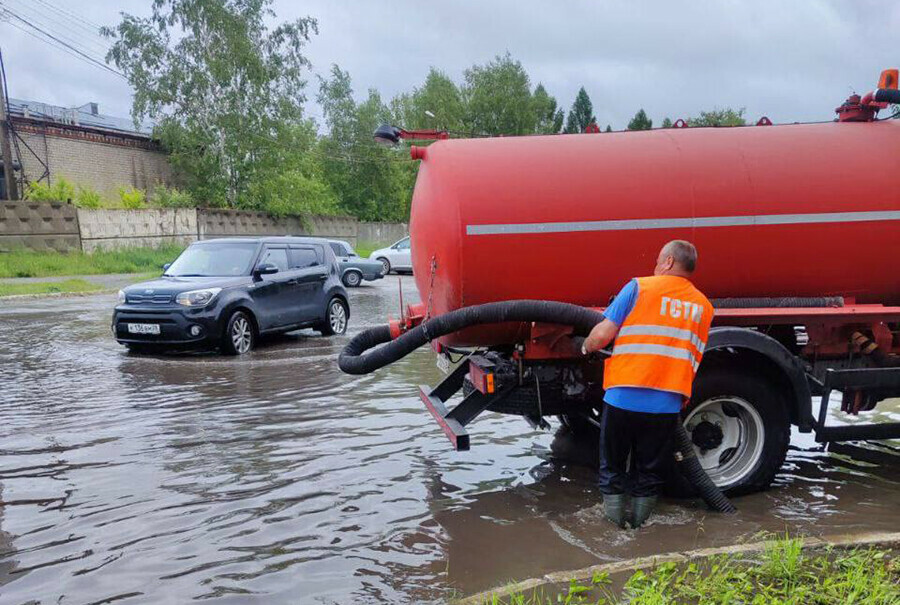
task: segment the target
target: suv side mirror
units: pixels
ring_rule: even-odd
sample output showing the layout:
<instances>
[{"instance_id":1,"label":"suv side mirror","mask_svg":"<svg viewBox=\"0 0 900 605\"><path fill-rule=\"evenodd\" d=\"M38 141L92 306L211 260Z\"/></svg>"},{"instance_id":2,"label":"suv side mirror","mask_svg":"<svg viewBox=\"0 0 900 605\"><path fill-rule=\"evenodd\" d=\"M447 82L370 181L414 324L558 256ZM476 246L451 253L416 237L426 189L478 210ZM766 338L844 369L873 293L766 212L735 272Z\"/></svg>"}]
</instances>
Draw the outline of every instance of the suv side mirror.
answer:
<instances>
[{"instance_id":1,"label":"suv side mirror","mask_svg":"<svg viewBox=\"0 0 900 605\"><path fill-rule=\"evenodd\" d=\"M171 267L172 263L165 263L162 267L162 268L164 272L168 270Z\"/></svg>"},{"instance_id":2,"label":"suv side mirror","mask_svg":"<svg viewBox=\"0 0 900 605\"><path fill-rule=\"evenodd\" d=\"M254 272L256 276L266 275L271 274L277 273L279 269L277 266L271 263L260 263L256 268Z\"/></svg>"}]
</instances>

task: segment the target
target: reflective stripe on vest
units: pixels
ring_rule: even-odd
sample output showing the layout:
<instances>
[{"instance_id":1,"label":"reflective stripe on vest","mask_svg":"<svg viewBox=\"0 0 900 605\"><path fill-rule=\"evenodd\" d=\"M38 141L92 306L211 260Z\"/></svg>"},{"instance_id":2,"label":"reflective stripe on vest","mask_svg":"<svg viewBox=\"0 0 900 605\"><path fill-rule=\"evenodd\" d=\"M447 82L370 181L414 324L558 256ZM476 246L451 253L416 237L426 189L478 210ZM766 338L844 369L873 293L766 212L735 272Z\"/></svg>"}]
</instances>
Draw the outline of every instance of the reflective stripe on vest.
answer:
<instances>
[{"instance_id":1,"label":"reflective stripe on vest","mask_svg":"<svg viewBox=\"0 0 900 605\"><path fill-rule=\"evenodd\" d=\"M699 363L691 352L685 349L670 346L654 344L622 344L614 348L613 355L632 354L643 354L663 356L681 360L686 360L690 362L694 371L699 367Z\"/></svg>"},{"instance_id":2,"label":"reflective stripe on vest","mask_svg":"<svg viewBox=\"0 0 900 605\"><path fill-rule=\"evenodd\" d=\"M693 345L699 352L701 356L705 349L705 342L701 340L699 336L690 330L654 325L626 325L619 332L619 336L662 336L675 338L686 341Z\"/></svg>"},{"instance_id":3,"label":"reflective stripe on vest","mask_svg":"<svg viewBox=\"0 0 900 605\"><path fill-rule=\"evenodd\" d=\"M634 307L621 326L614 343L612 356L606 361L604 373L604 388L623 386L650 388L690 396L692 383L703 356L714 311L708 300L687 279L674 276L638 277L638 292Z\"/></svg>"}]
</instances>

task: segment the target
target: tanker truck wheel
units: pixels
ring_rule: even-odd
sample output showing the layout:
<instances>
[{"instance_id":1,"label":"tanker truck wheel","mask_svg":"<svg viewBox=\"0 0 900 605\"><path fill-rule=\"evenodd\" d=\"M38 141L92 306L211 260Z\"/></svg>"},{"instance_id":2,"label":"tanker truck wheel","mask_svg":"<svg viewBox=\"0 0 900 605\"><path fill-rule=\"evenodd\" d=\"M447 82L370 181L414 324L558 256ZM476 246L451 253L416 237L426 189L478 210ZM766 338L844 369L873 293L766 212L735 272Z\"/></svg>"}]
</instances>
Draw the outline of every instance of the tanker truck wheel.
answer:
<instances>
[{"instance_id":1,"label":"tanker truck wheel","mask_svg":"<svg viewBox=\"0 0 900 605\"><path fill-rule=\"evenodd\" d=\"M682 413L685 427L692 441L701 465L716 485L731 495L747 493L767 489L785 460L790 438L790 422L787 408L774 385L760 375L723 368L715 368L705 372L701 371L694 384L691 403Z\"/></svg>"}]
</instances>

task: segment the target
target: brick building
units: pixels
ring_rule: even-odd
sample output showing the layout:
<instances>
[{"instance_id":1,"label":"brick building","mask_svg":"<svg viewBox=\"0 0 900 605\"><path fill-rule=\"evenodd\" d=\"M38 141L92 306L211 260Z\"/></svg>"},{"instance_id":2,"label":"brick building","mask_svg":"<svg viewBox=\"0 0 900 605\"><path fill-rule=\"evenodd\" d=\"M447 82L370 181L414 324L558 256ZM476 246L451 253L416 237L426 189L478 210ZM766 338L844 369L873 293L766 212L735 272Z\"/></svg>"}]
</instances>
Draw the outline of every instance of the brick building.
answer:
<instances>
[{"instance_id":1,"label":"brick building","mask_svg":"<svg viewBox=\"0 0 900 605\"><path fill-rule=\"evenodd\" d=\"M74 183L95 189L108 199L117 199L119 187L151 188L158 183L172 184L172 172L165 155L150 135L148 128L136 128L132 120L100 114L96 103L89 103L81 107L72 109L10 98L9 112L13 131L13 155L22 168L16 175L19 183L48 180L52 183L55 178L63 177Z\"/></svg>"}]
</instances>

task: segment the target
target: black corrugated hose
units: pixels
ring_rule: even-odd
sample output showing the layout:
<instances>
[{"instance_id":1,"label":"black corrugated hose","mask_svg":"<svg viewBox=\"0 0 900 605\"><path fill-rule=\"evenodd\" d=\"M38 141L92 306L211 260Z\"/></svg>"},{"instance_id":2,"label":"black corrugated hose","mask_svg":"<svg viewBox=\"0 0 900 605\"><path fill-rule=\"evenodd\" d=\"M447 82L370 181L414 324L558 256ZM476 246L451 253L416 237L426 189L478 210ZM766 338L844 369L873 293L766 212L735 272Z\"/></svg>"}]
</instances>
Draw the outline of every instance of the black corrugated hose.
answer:
<instances>
[{"instance_id":1,"label":"black corrugated hose","mask_svg":"<svg viewBox=\"0 0 900 605\"><path fill-rule=\"evenodd\" d=\"M703 500L712 510L725 513L735 513L736 509L722 492L712 481L699 463L690 438L682 423L678 421L675 434L677 464L680 471L696 490Z\"/></svg>"},{"instance_id":2,"label":"black corrugated hose","mask_svg":"<svg viewBox=\"0 0 900 605\"><path fill-rule=\"evenodd\" d=\"M353 338L340 354L338 362L341 370L349 374L367 374L395 362L434 339L472 326L510 322L535 322L573 326L575 336L586 336L596 324L604 319L600 312L577 305L559 302L534 300L516 300L490 303L462 308L430 319L392 340L389 325L379 326L364 331ZM690 439L679 422L676 437L677 448L681 452L679 465L685 476L697 490L703 499L712 509L722 512L734 512L735 508L709 478L697 460Z\"/></svg>"},{"instance_id":3,"label":"black corrugated hose","mask_svg":"<svg viewBox=\"0 0 900 605\"><path fill-rule=\"evenodd\" d=\"M517 300L490 303L462 308L433 318L408 331L392 341L389 326L381 326L364 331L352 339L339 356L339 368L347 374L366 374L386 366L404 357L416 349L439 337L473 326L509 322L536 322L574 326L576 335L586 336L594 326L603 319L602 314L591 309L567 303L535 300ZM389 343L374 350L369 350L383 343Z\"/></svg>"},{"instance_id":4,"label":"black corrugated hose","mask_svg":"<svg viewBox=\"0 0 900 605\"><path fill-rule=\"evenodd\" d=\"M839 296L832 296L828 297L756 297L711 299L711 303L716 309L767 308L816 308L820 307L839 308L844 306L844 298Z\"/></svg>"}]
</instances>

